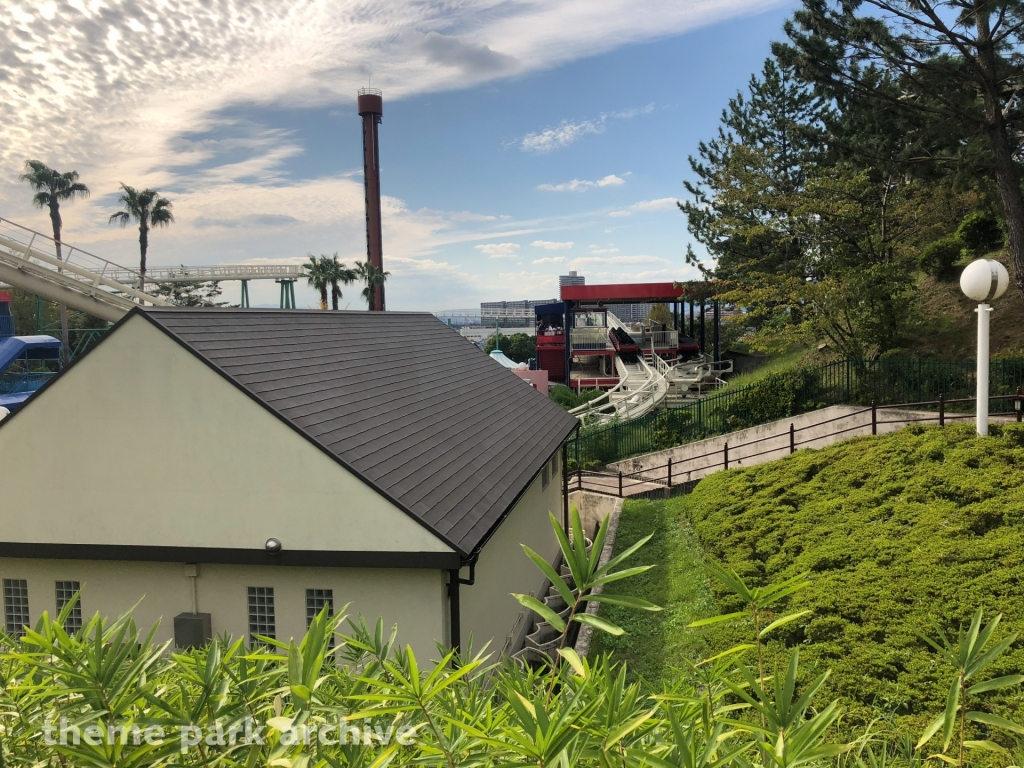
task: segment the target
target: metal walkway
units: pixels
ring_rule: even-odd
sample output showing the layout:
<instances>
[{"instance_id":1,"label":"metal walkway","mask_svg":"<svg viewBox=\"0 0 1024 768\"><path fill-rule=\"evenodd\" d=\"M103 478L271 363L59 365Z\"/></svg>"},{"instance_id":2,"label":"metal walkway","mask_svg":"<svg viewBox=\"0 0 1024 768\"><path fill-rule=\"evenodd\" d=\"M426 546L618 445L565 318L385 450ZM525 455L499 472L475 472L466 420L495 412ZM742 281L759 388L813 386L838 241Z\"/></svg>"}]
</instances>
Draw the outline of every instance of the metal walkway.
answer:
<instances>
[{"instance_id":1,"label":"metal walkway","mask_svg":"<svg viewBox=\"0 0 1024 768\"><path fill-rule=\"evenodd\" d=\"M262 279L287 280L298 280L304 277L304 267L297 265L212 265L208 266L149 267L146 276L147 282L158 283L228 281L244 281ZM114 271L110 277L126 285L137 286L139 275L135 270Z\"/></svg>"},{"instance_id":2,"label":"metal walkway","mask_svg":"<svg viewBox=\"0 0 1024 768\"><path fill-rule=\"evenodd\" d=\"M144 302L156 306L172 306L167 300L139 290L140 276L138 271L121 266L64 242L57 242L51 237L0 217L0 280L41 297L114 323L134 307ZM304 267L299 265L211 265L204 266L153 267L146 270L147 284L238 280L242 283L242 307L248 307L248 280L272 280L281 284L281 307L295 309L294 283L304 277Z\"/></svg>"},{"instance_id":3,"label":"metal walkway","mask_svg":"<svg viewBox=\"0 0 1024 768\"><path fill-rule=\"evenodd\" d=\"M144 302L158 306L171 306L170 302L142 292L113 276L118 275L123 279L134 274L137 285L138 273L46 235L0 218L0 280L49 300L62 304L114 323L134 307Z\"/></svg>"}]
</instances>

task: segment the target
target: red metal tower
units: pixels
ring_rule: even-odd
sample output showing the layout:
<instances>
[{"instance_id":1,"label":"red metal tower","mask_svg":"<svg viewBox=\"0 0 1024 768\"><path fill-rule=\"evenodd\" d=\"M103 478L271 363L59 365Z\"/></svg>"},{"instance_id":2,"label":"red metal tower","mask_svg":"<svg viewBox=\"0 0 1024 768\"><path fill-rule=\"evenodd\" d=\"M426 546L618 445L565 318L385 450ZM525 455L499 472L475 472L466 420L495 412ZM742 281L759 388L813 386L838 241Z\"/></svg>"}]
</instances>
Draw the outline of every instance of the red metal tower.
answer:
<instances>
[{"instance_id":1,"label":"red metal tower","mask_svg":"<svg viewBox=\"0 0 1024 768\"><path fill-rule=\"evenodd\" d=\"M363 122L364 180L367 243L367 259L369 264L383 273L379 155L378 126L381 122L383 109L382 102L382 93L379 89L363 88L358 91L358 110ZM384 287L381 283L375 288L371 310L381 311L385 310Z\"/></svg>"}]
</instances>

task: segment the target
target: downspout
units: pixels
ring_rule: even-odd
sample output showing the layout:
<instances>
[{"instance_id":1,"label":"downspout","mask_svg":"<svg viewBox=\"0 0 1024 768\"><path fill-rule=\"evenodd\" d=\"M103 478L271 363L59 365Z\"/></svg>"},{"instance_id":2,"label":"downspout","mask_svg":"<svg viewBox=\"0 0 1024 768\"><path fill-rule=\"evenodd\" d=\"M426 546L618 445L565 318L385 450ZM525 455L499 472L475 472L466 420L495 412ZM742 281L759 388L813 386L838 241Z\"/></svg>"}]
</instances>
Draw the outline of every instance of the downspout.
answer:
<instances>
[{"instance_id":1,"label":"downspout","mask_svg":"<svg viewBox=\"0 0 1024 768\"><path fill-rule=\"evenodd\" d=\"M563 495L563 526L567 536L570 528L570 511L568 493L568 439L562 442L562 473ZM573 434L575 434L579 427L574 427Z\"/></svg>"},{"instance_id":2,"label":"downspout","mask_svg":"<svg viewBox=\"0 0 1024 768\"><path fill-rule=\"evenodd\" d=\"M461 625L459 588L460 580L458 569L448 570L449 578L448 586L450 609L450 640L452 649L461 656Z\"/></svg>"}]
</instances>

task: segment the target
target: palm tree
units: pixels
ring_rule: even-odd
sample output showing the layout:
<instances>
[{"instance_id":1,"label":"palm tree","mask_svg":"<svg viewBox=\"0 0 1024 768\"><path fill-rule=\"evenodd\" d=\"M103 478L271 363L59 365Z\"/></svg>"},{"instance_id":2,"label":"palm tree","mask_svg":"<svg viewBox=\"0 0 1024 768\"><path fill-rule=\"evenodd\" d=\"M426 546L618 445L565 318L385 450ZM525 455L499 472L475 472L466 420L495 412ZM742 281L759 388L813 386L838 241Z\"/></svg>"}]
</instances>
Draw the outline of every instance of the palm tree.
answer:
<instances>
[{"instance_id":1,"label":"palm tree","mask_svg":"<svg viewBox=\"0 0 1024 768\"><path fill-rule=\"evenodd\" d=\"M355 269L347 268L345 264L339 261L336 251L332 257L321 256L321 262L326 265L328 281L331 287L332 310L337 311L339 307L339 301L342 297L341 284L349 285L359 278L359 272Z\"/></svg>"},{"instance_id":2,"label":"palm tree","mask_svg":"<svg viewBox=\"0 0 1024 768\"><path fill-rule=\"evenodd\" d=\"M26 172L20 176L20 180L28 182L36 193L33 197L33 204L41 209L48 208L51 221L57 259L62 261L61 233L62 221L60 213L60 202L71 201L77 198L87 198L90 192L86 185L79 182L79 174L75 171L60 173L38 160L27 160L25 166ZM69 338L67 308L63 303L59 307L62 341L62 356L65 364L69 357Z\"/></svg>"},{"instance_id":3,"label":"palm tree","mask_svg":"<svg viewBox=\"0 0 1024 768\"><path fill-rule=\"evenodd\" d=\"M383 285L391 273L380 269L368 262L357 261L355 270L357 277L363 280L365 285L361 295L367 302L369 311L375 310L375 296L376 288Z\"/></svg>"},{"instance_id":4,"label":"palm tree","mask_svg":"<svg viewBox=\"0 0 1024 768\"><path fill-rule=\"evenodd\" d=\"M311 253L307 254L309 261L304 265L305 275L308 285L320 292L320 299L319 306L321 310L326 310L328 306L328 288L331 284L331 266L327 263L331 261L325 256L317 257Z\"/></svg>"},{"instance_id":5,"label":"palm tree","mask_svg":"<svg viewBox=\"0 0 1024 768\"><path fill-rule=\"evenodd\" d=\"M140 275L139 290L145 292L146 260L150 228L166 226L175 221L171 211L172 203L167 199L159 196L159 190L148 188L140 191L121 182L122 193L117 201L126 209L111 215L108 223L118 222L123 229L133 220L139 224L140 262Z\"/></svg>"}]
</instances>

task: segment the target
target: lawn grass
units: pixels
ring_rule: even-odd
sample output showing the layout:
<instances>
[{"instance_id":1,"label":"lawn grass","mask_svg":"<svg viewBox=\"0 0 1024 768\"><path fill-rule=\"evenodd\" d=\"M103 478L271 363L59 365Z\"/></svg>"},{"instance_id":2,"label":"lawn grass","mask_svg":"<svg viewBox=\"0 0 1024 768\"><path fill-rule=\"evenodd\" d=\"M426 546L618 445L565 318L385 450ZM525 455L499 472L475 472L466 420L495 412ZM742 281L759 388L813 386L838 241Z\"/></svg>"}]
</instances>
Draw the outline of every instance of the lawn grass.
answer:
<instances>
[{"instance_id":1,"label":"lawn grass","mask_svg":"<svg viewBox=\"0 0 1024 768\"><path fill-rule=\"evenodd\" d=\"M631 674L646 681L656 690L677 679L686 661L699 659L707 652L707 645L703 632L686 628L690 622L716 613L715 602L704 566L703 552L683 511L684 497L663 502L625 500L616 539L616 550L621 551L653 531L657 536L632 559L638 563L657 564L655 568L629 580L608 585L606 593L640 595L666 609L659 613L641 612L611 605L602 606L602 615L625 629L628 635L618 637L596 633L593 653L612 651L617 660L625 661Z\"/></svg>"},{"instance_id":2,"label":"lawn grass","mask_svg":"<svg viewBox=\"0 0 1024 768\"><path fill-rule=\"evenodd\" d=\"M743 387L757 382L771 375L785 372L796 369L804 362L808 355L807 349L798 348L773 356L759 368L749 373L735 375L728 378L728 387L733 388Z\"/></svg>"},{"instance_id":3,"label":"lawn grass","mask_svg":"<svg viewBox=\"0 0 1024 768\"><path fill-rule=\"evenodd\" d=\"M770 464L715 474L701 481L692 495L663 502L629 502L624 508L617 551L653 530L656 538L632 560L658 565L643 577L615 586L664 606L664 613L635 616L622 609L606 614L626 627L629 636L603 641L599 649L613 649L634 668L632 673L657 685L670 683L685 660L710 655L752 638L748 625L718 625L692 631L685 625L698 618L742 608L717 582L709 584L700 566L709 557L735 570L753 586L809 572L812 586L792 596L779 611L811 610L809 617L779 629L766 649L769 668L782 662L798 647L806 674L832 670L822 696L841 699L850 725L865 723L884 713L913 732L942 710L952 673L919 636L955 631L981 606L989 619L1003 615L999 636L1024 632L1024 428L1016 424L994 429L992 438L978 438L969 426L911 427L890 435L852 440L817 451L805 450ZM1024 717L1024 700L1019 689L977 701L978 707L1021 721ZM1024 668L1024 642L1017 642L993 668L990 676L1018 673Z\"/></svg>"}]
</instances>

